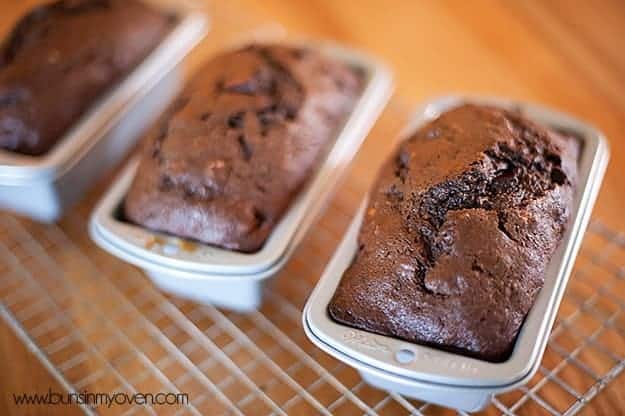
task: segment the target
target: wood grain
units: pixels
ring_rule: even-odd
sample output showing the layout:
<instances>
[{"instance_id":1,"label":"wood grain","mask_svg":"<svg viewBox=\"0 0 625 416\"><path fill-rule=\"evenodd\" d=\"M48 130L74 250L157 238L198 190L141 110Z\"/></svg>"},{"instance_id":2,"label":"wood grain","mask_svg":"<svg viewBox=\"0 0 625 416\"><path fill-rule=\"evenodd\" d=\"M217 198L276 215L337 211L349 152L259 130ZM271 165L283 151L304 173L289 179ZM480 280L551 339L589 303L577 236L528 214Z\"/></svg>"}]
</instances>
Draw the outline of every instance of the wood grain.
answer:
<instances>
[{"instance_id":1,"label":"wood grain","mask_svg":"<svg viewBox=\"0 0 625 416\"><path fill-rule=\"evenodd\" d=\"M605 133L611 143L612 161L594 214L612 228L625 231L625 181L621 178L625 161L625 57L623 50L625 35L625 6L618 0L591 2L580 0L526 1L478 0L469 2L425 0L421 1L381 0L340 1L322 0L234 0L205 5L213 16L214 30L189 61L190 72L222 46L239 39L238 34L247 33L261 22L279 22L289 33L309 37L334 39L364 49L386 60L396 73L397 95L393 105L400 107L402 111L387 110L383 123L396 125L384 131L397 131L407 116L406 109L423 100L443 94L454 93L497 95L539 102L567 111L596 125ZM394 138L373 133L355 161L347 181L352 188L347 195L340 195L334 203L348 212L353 209L354 200L365 191L373 178L376 168L390 150ZM0 384L4 391L27 385L31 379L46 380L47 373L20 349L21 345L7 335L2 335L2 356L17 357L11 360L0 359L0 372L11 375ZM625 376L620 376L584 409L584 415L625 415ZM0 33L5 33L22 13L40 0L0 0ZM4 414L9 412L11 405L5 401L0 410ZM622 357L625 353L623 347L618 352Z\"/></svg>"}]
</instances>

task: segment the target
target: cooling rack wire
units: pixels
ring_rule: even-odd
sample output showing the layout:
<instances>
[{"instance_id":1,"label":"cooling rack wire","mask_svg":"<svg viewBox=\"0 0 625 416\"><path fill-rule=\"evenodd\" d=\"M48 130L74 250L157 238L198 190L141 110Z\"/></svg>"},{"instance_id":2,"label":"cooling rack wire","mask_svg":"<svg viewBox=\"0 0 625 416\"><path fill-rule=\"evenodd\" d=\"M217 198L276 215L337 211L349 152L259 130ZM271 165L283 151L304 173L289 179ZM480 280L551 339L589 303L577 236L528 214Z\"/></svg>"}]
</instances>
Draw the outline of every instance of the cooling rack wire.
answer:
<instances>
[{"instance_id":1,"label":"cooling rack wire","mask_svg":"<svg viewBox=\"0 0 625 416\"><path fill-rule=\"evenodd\" d=\"M101 184L72 214L56 225L42 225L5 214L0 215L0 315L66 390L70 392L185 392L190 396L187 406L147 406L81 407L86 414L297 415L319 414L352 415L447 415L455 411L376 390L364 384L354 370L317 350L305 337L300 320L303 305L357 207L374 174L380 157L392 144L388 137L395 137L410 111L406 105L393 100L361 151L338 194L286 266L265 289L266 300L260 310L243 315L165 295L154 288L141 271L97 249L85 233L89 212L106 183ZM485 414L522 415L574 415L606 388L625 367L625 235L594 220L587 233L539 371L525 387L495 397ZM279 25L258 26L252 19L244 19L226 7L213 11L213 48L252 35L279 32ZM208 46L197 54L210 54Z\"/></svg>"}]
</instances>

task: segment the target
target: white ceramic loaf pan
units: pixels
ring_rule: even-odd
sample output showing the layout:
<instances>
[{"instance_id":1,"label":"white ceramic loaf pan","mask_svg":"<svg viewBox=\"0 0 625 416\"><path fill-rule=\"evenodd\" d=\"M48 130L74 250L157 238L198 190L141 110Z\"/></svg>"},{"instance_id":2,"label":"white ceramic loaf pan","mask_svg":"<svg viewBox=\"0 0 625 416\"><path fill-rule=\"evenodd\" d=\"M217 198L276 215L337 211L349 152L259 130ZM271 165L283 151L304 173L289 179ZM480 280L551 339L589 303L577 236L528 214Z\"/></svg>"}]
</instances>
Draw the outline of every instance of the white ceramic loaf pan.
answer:
<instances>
[{"instance_id":1,"label":"white ceramic loaf pan","mask_svg":"<svg viewBox=\"0 0 625 416\"><path fill-rule=\"evenodd\" d=\"M526 116L543 124L574 133L583 140L582 154L579 163L579 183L574 202L573 218L563 239L548 268L544 284L519 333L512 355L506 362L493 363L349 327L331 320L327 308L345 270L350 264L357 249L357 238L367 202L363 201L358 213L308 301L303 314L303 324L307 335L320 349L357 369L365 381L376 387L434 403L467 411L480 410L488 404L493 394L509 390L527 382L537 371L568 279L591 213L608 162L608 149L603 135L592 127L569 116L539 106L500 99L487 99L448 97L427 102L418 113L413 125L408 129L406 135L450 108L464 102L486 103L500 107L520 109Z\"/></svg>"},{"instance_id":2,"label":"white ceramic loaf pan","mask_svg":"<svg viewBox=\"0 0 625 416\"><path fill-rule=\"evenodd\" d=\"M45 222L52 222L61 217L65 209L78 200L100 175L117 163L135 143L141 132L158 117L181 88L181 61L203 37L208 27L207 19L203 14L173 2L151 0L150 4L178 16L177 24L156 49L120 83L94 105L59 141L50 151L41 156L29 156L0 150L0 209L6 209Z\"/></svg>"},{"instance_id":3,"label":"white ceramic loaf pan","mask_svg":"<svg viewBox=\"0 0 625 416\"><path fill-rule=\"evenodd\" d=\"M118 215L123 200L136 172L138 160L131 161L94 210L90 224L90 233L95 242L106 250L128 262L143 268L156 284L166 291L201 302L238 310L253 310L261 304L263 283L283 266L314 220L321 212L346 168L388 101L392 90L392 76L383 64L365 55L333 44L301 42L297 44L314 48L364 70L366 82L362 94L342 127L319 168L276 226L261 250L250 254L227 250L152 231L143 227L126 222Z\"/></svg>"}]
</instances>

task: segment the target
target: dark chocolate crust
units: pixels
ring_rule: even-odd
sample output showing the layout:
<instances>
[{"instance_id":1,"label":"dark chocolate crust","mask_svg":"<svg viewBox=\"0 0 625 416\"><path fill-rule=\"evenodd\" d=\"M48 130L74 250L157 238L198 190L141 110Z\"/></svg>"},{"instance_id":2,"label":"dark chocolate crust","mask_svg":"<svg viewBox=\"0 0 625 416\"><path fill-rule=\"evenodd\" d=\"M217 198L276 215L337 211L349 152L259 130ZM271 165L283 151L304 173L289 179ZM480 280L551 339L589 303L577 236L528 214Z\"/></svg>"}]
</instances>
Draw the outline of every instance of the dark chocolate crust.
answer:
<instances>
[{"instance_id":1,"label":"dark chocolate crust","mask_svg":"<svg viewBox=\"0 0 625 416\"><path fill-rule=\"evenodd\" d=\"M359 249L352 264L346 271L328 307L331 318L350 326L491 361L503 361L509 356L523 321L543 285L546 267L561 239L571 212L577 169L578 142L530 121L517 113L484 106L463 105L444 114L422 128L400 146L399 151L383 168L373 191L359 237Z\"/></svg>"},{"instance_id":2,"label":"dark chocolate crust","mask_svg":"<svg viewBox=\"0 0 625 416\"><path fill-rule=\"evenodd\" d=\"M252 253L260 248L292 200L316 167L359 97L363 80L358 71L316 51L280 45L252 45L217 57L210 61L189 84L156 135L150 139L134 181L125 199L125 214L129 220L146 227L229 249Z\"/></svg>"},{"instance_id":3,"label":"dark chocolate crust","mask_svg":"<svg viewBox=\"0 0 625 416\"><path fill-rule=\"evenodd\" d=\"M0 148L28 155L41 155L51 149L63 135L89 108L96 100L141 62L166 34L172 23L171 17L150 8L136 0L61 0L35 8L18 22L0 49Z\"/></svg>"}]
</instances>

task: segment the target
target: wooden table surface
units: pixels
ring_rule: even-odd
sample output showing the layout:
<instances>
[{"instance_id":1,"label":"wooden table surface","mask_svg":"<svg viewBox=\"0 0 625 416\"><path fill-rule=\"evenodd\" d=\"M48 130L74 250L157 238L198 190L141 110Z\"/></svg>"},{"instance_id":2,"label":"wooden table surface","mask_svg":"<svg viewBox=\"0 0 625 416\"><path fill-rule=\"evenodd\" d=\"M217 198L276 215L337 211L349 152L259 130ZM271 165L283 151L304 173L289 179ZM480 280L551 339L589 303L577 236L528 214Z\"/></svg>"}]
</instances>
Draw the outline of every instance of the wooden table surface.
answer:
<instances>
[{"instance_id":1,"label":"wooden table surface","mask_svg":"<svg viewBox=\"0 0 625 416\"><path fill-rule=\"evenodd\" d=\"M585 1L581 0L474 1L326 0L233 0L215 4L217 19L225 16L233 22L219 22L214 26L220 30L233 30L260 22L278 22L290 33L309 37L335 39L366 50L382 58L394 69L396 80L395 105L416 106L420 101L443 94L456 93L495 95L542 103L565 111L591 122L604 132L611 145L611 161L594 214L612 229L625 230L625 181L622 176L625 158L625 4L620 0ZM24 386L34 379L46 386L51 384L45 371L33 363L19 342L3 327L0 333L0 386L4 392L16 386ZM621 376L604 392L588 405L583 414L596 415L625 414L625 377ZM376 142L368 142L365 148L367 155L358 158L353 170L371 179L370 164L376 166L388 151L388 144L379 135ZM21 13L40 1L0 0L0 33L4 33ZM210 54L220 43L209 37L193 58L192 67ZM6 399L0 402L0 414L18 413Z\"/></svg>"}]
</instances>

